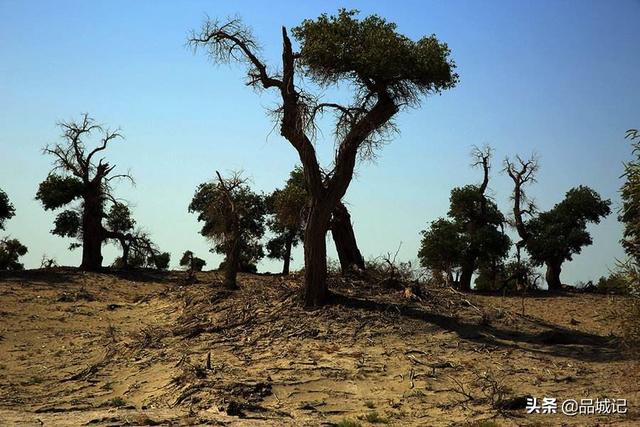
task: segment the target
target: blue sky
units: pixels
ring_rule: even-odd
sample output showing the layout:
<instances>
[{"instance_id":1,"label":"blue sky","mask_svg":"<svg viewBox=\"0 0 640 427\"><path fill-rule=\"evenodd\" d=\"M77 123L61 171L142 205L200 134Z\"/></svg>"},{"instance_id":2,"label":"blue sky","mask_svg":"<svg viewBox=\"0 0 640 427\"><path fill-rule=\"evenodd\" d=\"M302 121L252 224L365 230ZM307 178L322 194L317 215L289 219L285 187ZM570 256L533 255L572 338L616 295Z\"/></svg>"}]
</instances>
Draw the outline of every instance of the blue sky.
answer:
<instances>
[{"instance_id":1,"label":"blue sky","mask_svg":"<svg viewBox=\"0 0 640 427\"><path fill-rule=\"evenodd\" d=\"M413 38L433 33L449 44L461 78L458 88L424 100L421 108L403 111L396 117L401 133L379 152L377 162L361 163L345 199L350 207L359 244L366 258L394 251L402 241L399 258L415 261L421 230L438 217L446 214L450 188L479 181L479 171L469 168L471 145L489 143L496 149L490 187L499 206L508 213L511 187L508 177L500 173L502 159L508 155L538 153L541 159L539 182L528 191L543 210L554 206L572 186L587 184L619 206L622 163L630 158L629 144L623 139L625 129L640 126L640 42L640 1L347 1L286 2L158 1L0 1L0 187L8 193L18 212L4 231L29 246L26 267L37 267L43 254L56 258L60 264L79 265L80 251L68 252L69 241L49 234L55 214L44 211L34 199L37 186L50 169L50 160L39 152L45 144L57 141L60 132L55 124L87 112L103 124L121 128L126 140L113 145L107 156L122 171L131 170L138 185L119 184L117 193L131 202L136 218L164 250L172 252L174 266L183 250L192 249L215 267L221 258L208 253L209 243L198 234L199 225L186 208L198 184L212 178L216 170L244 169L256 190L267 192L281 186L297 159L293 148L279 136L266 112L278 99L267 93L258 94L244 85L243 66L218 66L185 47L188 30L199 27L204 17L241 16L261 42L264 60L277 65L280 43L280 25L290 27L324 12L333 13L340 7L361 9L362 14L376 13L398 24L398 30ZM565 283L602 276L623 253L619 245L622 227L613 215L592 229L595 243L563 268ZM330 137L317 142L322 159L327 160L333 146ZM259 269L278 271L279 263L264 261ZM105 248L105 264L118 253L115 247ZM294 267L302 264L302 252L294 252Z\"/></svg>"}]
</instances>

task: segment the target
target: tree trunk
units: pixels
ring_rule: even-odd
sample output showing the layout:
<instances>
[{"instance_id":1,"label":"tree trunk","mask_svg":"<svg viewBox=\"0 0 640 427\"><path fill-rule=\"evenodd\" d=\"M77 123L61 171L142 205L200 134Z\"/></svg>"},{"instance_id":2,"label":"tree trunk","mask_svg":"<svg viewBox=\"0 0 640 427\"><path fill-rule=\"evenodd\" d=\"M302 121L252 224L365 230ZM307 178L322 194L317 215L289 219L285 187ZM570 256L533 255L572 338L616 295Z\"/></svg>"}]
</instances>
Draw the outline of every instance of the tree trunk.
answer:
<instances>
[{"instance_id":1,"label":"tree trunk","mask_svg":"<svg viewBox=\"0 0 640 427\"><path fill-rule=\"evenodd\" d=\"M290 266L291 254L293 242L295 236L293 232L288 232L286 236L285 243L284 261L283 266L282 275L288 275L290 271Z\"/></svg>"},{"instance_id":2,"label":"tree trunk","mask_svg":"<svg viewBox=\"0 0 640 427\"><path fill-rule=\"evenodd\" d=\"M462 269L460 278L459 283L460 291L467 292L471 291L471 281L475 267L473 262L467 262L462 265Z\"/></svg>"},{"instance_id":3,"label":"tree trunk","mask_svg":"<svg viewBox=\"0 0 640 427\"><path fill-rule=\"evenodd\" d=\"M548 287L549 291L556 291L562 289L562 284L560 279L561 267L561 263L559 262L552 261L546 263L547 268L545 277Z\"/></svg>"},{"instance_id":4,"label":"tree trunk","mask_svg":"<svg viewBox=\"0 0 640 427\"><path fill-rule=\"evenodd\" d=\"M331 231L338 255L341 266L342 275L346 274L355 269L364 270L365 266L364 259L358 247L352 225L350 215L346 207L340 201L333 210L331 224Z\"/></svg>"},{"instance_id":5,"label":"tree trunk","mask_svg":"<svg viewBox=\"0 0 640 427\"><path fill-rule=\"evenodd\" d=\"M102 265L102 258L101 251L103 239L102 232L102 208L99 193L97 190L91 192L84 197L84 206L82 218L82 260L80 268L87 271L98 271Z\"/></svg>"},{"instance_id":6,"label":"tree trunk","mask_svg":"<svg viewBox=\"0 0 640 427\"><path fill-rule=\"evenodd\" d=\"M230 246L227 251L225 262L223 286L230 290L234 290L239 289L237 282L237 274L239 269L240 255L240 249L239 240L236 236L231 243L230 241Z\"/></svg>"},{"instance_id":7,"label":"tree trunk","mask_svg":"<svg viewBox=\"0 0 640 427\"><path fill-rule=\"evenodd\" d=\"M306 307L316 307L324 304L327 300L329 295L327 282L326 235L329 224L330 210L324 206L320 206L318 202L313 201L313 205L310 210L305 231L304 246L305 273L304 280L304 302Z\"/></svg>"}]
</instances>

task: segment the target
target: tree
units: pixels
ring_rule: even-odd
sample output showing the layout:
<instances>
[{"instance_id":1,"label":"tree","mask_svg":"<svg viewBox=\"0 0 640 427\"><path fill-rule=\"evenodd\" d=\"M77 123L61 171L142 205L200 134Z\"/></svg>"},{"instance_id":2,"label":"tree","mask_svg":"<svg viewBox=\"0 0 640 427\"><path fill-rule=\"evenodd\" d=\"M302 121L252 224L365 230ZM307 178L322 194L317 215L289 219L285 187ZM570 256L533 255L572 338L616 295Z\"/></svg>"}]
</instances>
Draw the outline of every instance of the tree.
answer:
<instances>
[{"instance_id":1,"label":"tree","mask_svg":"<svg viewBox=\"0 0 640 427\"><path fill-rule=\"evenodd\" d=\"M302 168L297 167L291 172L284 188L276 190L265 199L267 211L271 216L267 223L271 230L276 235L266 244L267 256L270 258L283 260L283 275L289 274L292 248L298 245L303 238L307 211L308 192L306 190Z\"/></svg>"},{"instance_id":2,"label":"tree","mask_svg":"<svg viewBox=\"0 0 640 427\"><path fill-rule=\"evenodd\" d=\"M44 148L43 152L54 157L54 166L45 180L40 183L36 196L46 210L56 210L65 206L70 207L59 213L54 222L53 234L77 239L77 243L71 243L70 249L82 246L82 269L92 271L100 270L102 263L102 245L109 240L119 241L124 249L119 265L125 267L129 266L129 253L132 247L137 257L136 265L141 266L154 264L162 268L168 267L169 253L160 254L145 233L131 231L135 223L127 206L117 200L113 194L112 181L119 179L133 180L129 174L112 174L115 166L105 162L103 157L95 164L95 157L105 150L111 142L123 138L119 132L104 129L85 113L80 121L63 122L59 124L63 131L63 142ZM90 150L86 149L85 140L95 134L99 135L97 144Z\"/></svg>"},{"instance_id":3,"label":"tree","mask_svg":"<svg viewBox=\"0 0 640 427\"><path fill-rule=\"evenodd\" d=\"M205 222L200 233L214 241L216 252L224 254L225 258L221 266L225 273L223 285L229 289L237 289L236 275L243 265L244 269L255 268L255 263L263 256L262 247L259 242L265 232L265 217L266 211L263 197L253 192L239 173L235 173L229 178L225 179L216 171L218 181L200 184L189 206L189 212L198 213L198 221Z\"/></svg>"},{"instance_id":4,"label":"tree","mask_svg":"<svg viewBox=\"0 0 640 427\"><path fill-rule=\"evenodd\" d=\"M582 247L592 244L592 239L586 228L589 223L598 223L610 213L610 200L603 200L598 193L588 187L581 186L570 189L565 195L565 199L546 212L538 212L534 202L528 198L524 190L525 185L535 183L539 165L538 159L532 155L527 161L516 155L515 161L505 160L504 169L513 181L514 189L512 197L513 207L514 225L521 240L516 244L518 261L520 261L520 248L525 247L531 258L531 262L537 266L546 265L545 279L550 290L558 290L562 286L560 278L562 264L572 259L573 255L580 253Z\"/></svg>"},{"instance_id":5,"label":"tree","mask_svg":"<svg viewBox=\"0 0 640 427\"><path fill-rule=\"evenodd\" d=\"M483 171L483 179L480 185L468 185L452 189L450 199L449 220L441 219L432 223L430 230L422 232L423 238L419 255L422 265L446 272L449 283L453 282L452 270L458 266L460 271L459 286L462 291L471 290L471 281L474 271L481 266L486 269L496 265L507 255L511 242L503 230L505 219L495 203L485 195L489 181L490 163L492 151L489 147L482 148L474 147L472 154L473 161L472 166L480 166Z\"/></svg>"},{"instance_id":6,"label":"tree","mask_svg":"<svg viewBox=\"0 0 640 427\"><path fill-rule=\"evenodd\" d=\"M640 139L640 132L635 129L631 129L626 132L626 137L632 141L632 151L635 156L635 159L624 165L624 175L625 181L621 189L622 206L620 210L618 218L624 225L623 239L621 241L626 253L638 263L640 260L640 141L635 141Z\"/></svg>"},{"instance_id":7,"label":"tree","mask_svg":"<svg viewBox=\"0 0 640 427\"><path fill-rule=\"evenodd\" d=\"M27 247L25 246L17 239L4 238L0 240L0 270L21 270L24 268L23 264L18 262L19 257L25 255L28 251ZM8 196L1 188L0 191L0 230L5 230L5 221L10 219L15 216L15 209Z\"/></svg>"},{"instance_id":8,"label":"tree","mask_svg":"<svg viewBox=\"0 0 640 427\"><path fill-rule=\"evenodd\" d=\"M546 265L547 270L545 277L550 290L558 290L562 286L560 276L562 265L565 261L571 261L573 256L580 253L582 248L592 244L592 239L586 227L590 223L599 223L601 219L609 215L611 201L601 199L600 195L590 188L585 186L579 186L569 190L562 201L548 211L540 213L525 224L530 236L526 243L526 247L534 263L538 265Z\"/></svg>"},{"instance_id":9,"label":"tree","mask_svg":"<svg viewBox=\"0 0 640 427\"><path fill-rule=\"evenodd\" d=\"M203 267L206 265L206 261L200 258L195 256L193 252L189 250L184 252L182 257L179 263L179 265L186 268L191 271L198 271L196 272L202 271Z\"/></svg>"},{"instance_id":10,"label":"tree","mask_svg":"<svg viewBox=\"0 0 640 427\"><path fill-rule=\"evenodd\" d=\"M276 111L281 134L296 150L303 166L305 181L310 200L304 239L305 277L304 301L306 306L319 306L328 299L326 247L326 236L333 211L345 194L351 180L358 155L372 151L394 127L392 119L401 108L418 105L422 95L438 93L455 86L458 79L448 47L433 35L413 41L397 32L395 25L374 14L358 21L357 12L342 9L336 16L322 15L314 20L305 20L291 31L299 44L299 50L295 52L286 27L282 28L282 55L281 74L272 73L260 58L256 42L251 33L238 19L221 24L207 19L198 33L193 33L188 42L195 48L204 46L213 60L220 63L242 60L249 64L248 84L257 88L274 89L282 99ZM330 111L335 113L336 154L330 171L323 170L318 161L314 144L319 117ZM305 92L302 88L315 86L321 90L333 86L354 88L353 100L347 106L334 102L322 102L319 97Z\"/></svg>"},{"instance_id":11,"label":"tree","mask_svg":"<svg viewBox=\"0 0 640 427\"><path fill-rule=\"evenodd\" d=\"M434 271L444 273L449 286L454 286L457 280L453 274L461 265L464 243L459 225L450 220L441 218L432 222L430 228L421 232L422 236L421 245L418 255L421 265Z\"/></svg>"},{"instance_id":12,"label":"tree","mask_svg":"<svg viewBox=\"0 0 640 427\"><path fill-rule=\"evenodd\" d=\"M4 230L5 226L5 221L11 219L15 214L15 209L13 205L10 201L6 193L0 188L0 230Z\"/></svg>"},{"instance_id":13,"label":"tree","mask_svg":"<svg viewBox=\"0 0 640 427\"><path fill-rule=\"evenodd\" d=\"M22 263L18 262L19 257L25 255L28 250L19 240L15 239L4 238L0 240L0 270L22 270L24 267Z\"/></svg>"},{"instance_id":14,"label":"tree","mask_svg":"<svg viewBox=\"0 0 640 427\"><path fill-rule=\"evenodd\" d=\"M534 201L528 197L525 191L525 186L529 185L536 182L536 175L539 168L539 162L537 157L534 155L525 160L516 154L515 160L505 159L503 171L507 173L514 183L514 189L511 198L513 202L513 207L512 211L513 217L512 225L516 230L520 239L516 244L516 261L520 267L513 270L516 272L527 272L527 266L522 263L521 250L525 247L530 236L526 224L526 219L531 218L536 210ZM521 285L528 287L528 274L520 274L514 279Z\"/></svg>"}]
</instances>

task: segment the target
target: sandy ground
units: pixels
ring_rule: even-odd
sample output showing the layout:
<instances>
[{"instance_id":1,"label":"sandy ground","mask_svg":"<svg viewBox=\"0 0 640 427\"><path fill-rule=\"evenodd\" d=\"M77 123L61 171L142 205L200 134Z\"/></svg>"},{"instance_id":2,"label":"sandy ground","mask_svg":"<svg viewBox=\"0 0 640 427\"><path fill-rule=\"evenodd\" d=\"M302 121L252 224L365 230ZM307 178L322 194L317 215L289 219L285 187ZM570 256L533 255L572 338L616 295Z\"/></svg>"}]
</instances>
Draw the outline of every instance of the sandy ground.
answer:
<instances>
[{"instance_id":1,"label":"sandy ground","mask_svg":"<svg viewBox=\"0 0 640 427\"><path fill-rule=\"evenodd\" d=\"M87 425L287 425L318 426L350 421L355 425L437 426L442 425L640 425L640 368L633 354L619 348L620 297L574 294L548 297L544 293L522 297L463 295L449 289L427 289L417 298L361 280L331 279L336 295L332 304L316 311L303 311L298 300L300 277L240 275L241 290L231 294L222 290L217 273L200 273L200 284L182 286L184 273L88 274L69 269L0 274L0 425L72 426ZM603 398L628 399L627 415L599 415L527 414L521 402L528 396L564 399Z\"/></svg>"}]
</instances>

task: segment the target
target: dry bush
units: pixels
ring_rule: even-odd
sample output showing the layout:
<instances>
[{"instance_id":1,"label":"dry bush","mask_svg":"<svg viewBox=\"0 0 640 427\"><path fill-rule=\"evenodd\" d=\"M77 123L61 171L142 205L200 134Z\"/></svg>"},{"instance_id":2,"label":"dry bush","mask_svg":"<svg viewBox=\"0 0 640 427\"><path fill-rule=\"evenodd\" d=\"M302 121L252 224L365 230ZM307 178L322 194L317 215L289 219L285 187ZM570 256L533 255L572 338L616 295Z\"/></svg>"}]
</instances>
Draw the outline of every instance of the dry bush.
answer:
<instances>
[{"instance_id":1,"label":"dry bush","mask_svg":"<svg viewBox=\"0 0 640 427\"><path fill-rule=\"evenodd\" d=\"M161 328L150 326L146 326L131 335L131 341L128 345L129 348L140 350L151 348L162 348L163 346L162 340L170 334L167 331Z\"/></svg>"}]
</instances>

